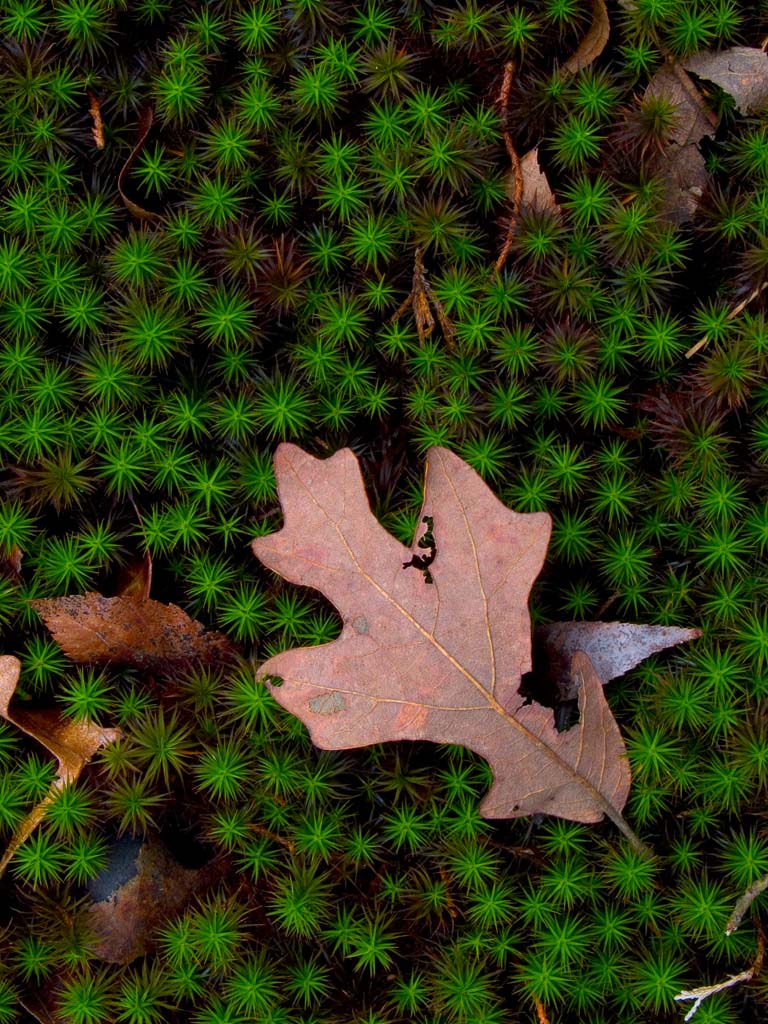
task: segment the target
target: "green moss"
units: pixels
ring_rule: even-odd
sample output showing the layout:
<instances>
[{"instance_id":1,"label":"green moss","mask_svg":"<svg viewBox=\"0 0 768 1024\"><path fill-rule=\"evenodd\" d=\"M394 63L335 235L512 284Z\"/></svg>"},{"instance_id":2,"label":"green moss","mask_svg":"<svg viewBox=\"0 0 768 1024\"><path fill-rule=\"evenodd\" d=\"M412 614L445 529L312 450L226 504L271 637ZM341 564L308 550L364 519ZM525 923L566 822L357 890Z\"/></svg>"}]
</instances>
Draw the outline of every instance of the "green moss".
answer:
<instances>
[{"instance_id":1,"label":"green moss","mask_svg":"<svg viewBox=\"0 0 768 1024\"><path fill-rule=\"evenodd\" d=\"M737 315L732 308L768 278L768 149L763 115L724 118L708 160L714 178L693 223L671 226L652 164L674 121L665 98L637 99L666 54L762 41L759 14L736 0L643 0L611 13L611 48L575 75L564 67L590 24L588 2L444 4L295 0L181 5L174 0L2 0L0 30L8 41L0 62L0 629L4 651L22 657L22 697L125 731L51 806L45 823L12 860L0 994L0 1021L14 1019L17 991L55 979L62 1021L266 1020L501 1021L532 1013L528 1000L575 1021L675 1019L677 991L743 969L755 955L749 923L727 944L721 926L739 891L766 871L766 838L760 824L768 772L765 585L768 337L758 295ZM633 618L706 628L703 640L605 690L625 734L634 777L628 815L658 851L656 863L640 861L607 829L551 820L488 822L479 813L488 767L460 748L409 746L320 754L258 679L258 664L273 651L334 640L342 623L315 593L296 593L253 562L246 544L280 525L272 452L284 438L323 454L349 444L361 457L374 510L405 545L420 526L422 456L433 443L454 448L517 511L549 510L555 523L547 562L533 598L534 616ZM73 667L43 633L29 598L114 588L120 566L151 550L157 599L175 602L240 645L241 662L220 672L189 670L170 681ZM192 835L227 866L220 887L162 926L157 954L124 970L98 964L76 924L52 923L49 906L71 907L123 831L138 837ZM0 734L0 820L5 838L49 788L55 768L10 727ZM506 236L510 185L505 130L520 156L536 143L560 210L526 210L515 223L504 267L494 266ZM701 1006L700 1019L731 1020L742 1005L724 995ZM506 62L516 65L505 114L497 99ZM765 1009L765 989L740 989L756 1019ZM91 136L93 96L101 106L104 149ZM684 352L706 335L708 341L691 361Z\"/></svg>"}]
</instances>

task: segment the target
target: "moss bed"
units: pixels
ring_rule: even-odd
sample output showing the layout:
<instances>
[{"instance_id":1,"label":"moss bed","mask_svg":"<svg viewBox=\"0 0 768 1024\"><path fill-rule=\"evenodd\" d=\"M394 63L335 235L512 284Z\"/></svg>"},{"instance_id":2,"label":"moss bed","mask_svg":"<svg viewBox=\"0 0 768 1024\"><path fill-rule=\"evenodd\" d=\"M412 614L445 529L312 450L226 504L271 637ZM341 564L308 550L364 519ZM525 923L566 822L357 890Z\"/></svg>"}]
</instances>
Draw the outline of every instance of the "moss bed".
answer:
<instances>
[{"instance_id":1,"label":"moss bed","mask_svg":"<svg viewBox=\"0 0 768 1024\"><path fill-rule=\"evenodd\" d=\"M750 968L763 946L760 902L730 938L724 925L739 894L768 871L768 623L764 556L768 542L768 321L768 113L739 114L727 94L700 82L719 125L702 145L709 182L691 220L672 216L661 167L675 107L642 97L662 61L735 45L759 47L768 31L768 6L736 0L638 0L607 5L612 34L600 57L575 74L565 68L594 17L586 0L486 4L323 0L1 0L0 7L0 614L2 652L22 659L19 701L122 728L126 738L102 750L13 859L0 884L0 1021L341 1024L679 1021L676 993ZM629 749L633 780L626 817L657 856L644 861L608 823L591 827L554 819L487 822L477 812L490 778L485 763L462 748L401 743L323 754L258 681L258 664L282 648L331 641L340 623L328 603L269 574L250 553L249 539L281 526L271 456L282 439L322 456L349 445L361 459L374 513L406 544L417 529L424 455L432 444L453 448L517 511L549 511L555 524L549 556L530 600L534 621L606 618L703 628L694 646L651 659L606 690ZM158 673L74 666L63 655L27 602L95 590L109 595L146 551L154 563L153 595L227 635L241 654L236 666ZM126 965L97 957L86 912L116 846L159 841L188 868L216 865L214 882L147 936L147 954ZM0 730L0 824L4 841L49 788L55 765L36 743L5 722ZM512 185L503 128L520 156L536 145L559 208L526 209L509 230ZM696 1024L765 1020L768 983L756 976L703 1002ZM409 298L420 258L435 326L421 338ZM506 64L514 65L504 119L499 101Z\"/></svg>"}]
</instances>

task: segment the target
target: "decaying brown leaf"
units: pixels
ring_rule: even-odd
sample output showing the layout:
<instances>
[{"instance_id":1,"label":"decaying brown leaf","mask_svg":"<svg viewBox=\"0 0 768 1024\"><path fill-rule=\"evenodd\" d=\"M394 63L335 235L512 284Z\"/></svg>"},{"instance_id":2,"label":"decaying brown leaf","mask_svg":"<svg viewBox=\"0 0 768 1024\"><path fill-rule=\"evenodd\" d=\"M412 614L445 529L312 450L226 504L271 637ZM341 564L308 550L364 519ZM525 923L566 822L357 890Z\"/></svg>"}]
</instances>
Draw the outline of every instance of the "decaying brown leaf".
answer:
<instances>
[{"instance_id":1,"label":"decaying brown leaf","mask_svg":"<svg viewBox=\"0 0 768 1024\"><path fill-rule=\"evenodd\" d=\"M664 214L670 222L678 224L693 219L709 177L699 145L703 138L714 134L716 118L707 107L693 82L683 68L667 62L653 77L644 92L644 99L664 98L675 105L676 119L665 143L649 167L664 183Z\"/></svg>"},{"instance_id":2,"label":"decaying brown leaf","mask_svg":"<svg viewBox=\"0 0 768 1024\"><path fill-rule=\"evenodd\" d=\"M107 962L124 965L154 950L154 936L159 925L179 912L194 895L202 893L222 875L222 859L216 860L198 870L182 867L158 839L151 839L136 846L124 877L116 880L117 884L91 903L87 911L87 924L94 941L92 954Z\"/></svg>"},{"instance_id":3,"label":"decaying brown leaf","mask_svg":"<svg viewBox=\"0 0 768 1024\"><path fill-rule=\"evenodd\" d=\"M49 793L27 816L15 832L0 861L0 876L4 872L13 855L32 833L44 817L48 806L60 791L77 780L83 768L99 749L117 740L121 734L119 730L105 728L88 721L75 722L64 718L56 711L51 709L28 710L21 708L10 709L10 705L19 679L21 664L16 657L0 656L0 716L43 745L57 759L57 773Z\"/></svg>"},{"instance_id":4,"label":"decaying brown leaf","mask_svg":"<svg viewBox=\"0 0 768 1024\"><path fill-rule=\"evenodd\" d=\"M95 592L52 599L39 599L30 603L69 658L77 663L112 663L159 669L180 662L217 663L232 657L233 649L226 637L216 632L208 632L200 622L192 619L179 607L160 603L154 600L121 595L109 599Z\"/></svg>"},{"instance_id":5,"label":"decaying brown leaf","mask_svg":"<svg viewBox=\"0 0 768 1024\"><path fill-rule=\"evenodd\" d=\"M575 74L592 64L604 50L610 35L610 23L605 0L593 0L593 19L589 29L574 54L564 63L563 68L571 74Z\"/></svg>"},{"instance_id":6,"label":"decaying brown leaf","mask_svg":"<svg viewBox=\"0 0 768 1024\"><path fill-rule=\"evenodd\" d=\"M294 583L317 588L336 606L345 623L340 637L329 645L284 651L262 665L265 680L279 703L305 722L317 747L341 749L400 739L463 744L488 759L495 779L479 810L487 818L506 818L542 812L591 823L607 815L637 844L620 813L628 794L630 778L622 737L604 698L602 684L587 655L577 651L569 666L579 698L580 722L567 732L556 732L551 710L535 703L525 705L518 693L522 674L531 668L531 634L527 595L545 557L552 522L546 513L518 514L502 504L474 470L453 453L436 447L428 453L423 518L426 532L409 550L388 534L371 513L356 456L347 448L322 461L292 445L280 444L274 460L285 525L280 532L253 540L253 552L267 566Z\"/></svg>"},{"instance_id":7,"label":"decaying brown leaf","mask_svg":"<svg viewBox=\"0 0 768 1024\"><path fill-rule=\"evenodd\" d=\"M732 96L739 111L746 114L764 108L768 102L768 55L762 49L742 46L735 46L719 52L711 51L698 53L681 61L683 67L703 79L713 82Z\"/></svg>"},{"instance_id":8,"label":"decaying brown leaf","mask_svg":"<svg viewBox=\"0 0 768 1024\"><path fill-rule=\"evenodd\" d=\"M567 687L569 681L568 668L575 653L580 650L587 654L603 684L624 674L654 653L694 640L701 636L700 629L614 622L554 622L536 628L534 642L544 667L547 676L557 687L563 700L574 699L578 694Z\"/></svg>"}]
</instances>

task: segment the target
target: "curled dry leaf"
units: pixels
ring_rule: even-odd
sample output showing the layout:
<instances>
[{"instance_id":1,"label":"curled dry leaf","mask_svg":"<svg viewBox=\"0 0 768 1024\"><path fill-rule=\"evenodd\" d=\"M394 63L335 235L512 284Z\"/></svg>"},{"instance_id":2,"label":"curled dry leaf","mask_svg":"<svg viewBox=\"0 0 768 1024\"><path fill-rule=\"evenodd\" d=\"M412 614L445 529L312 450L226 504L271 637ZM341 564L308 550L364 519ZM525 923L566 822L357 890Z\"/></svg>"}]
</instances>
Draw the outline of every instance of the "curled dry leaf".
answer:
<instances>
[{"instance_id":1,"label":"curled dry leaf","mask_svg":"<svg viewBox=\"0 0 768 1024\"><path fill-rule=\"evenodd\" d=\"M192 619L179 607L139 597L120 595L109 599L95 592L52 599L41 599L30 602L67 656L77 663L113 663L158 669L180 662L214 663L231 658L234 652L226 637L216 632L208 632L200 622Z\"/></svg>"},{"instance_id":2,"label":"curled dry leaf","mask_svg":"<svg viewBox=\"0 0 768 1024\"><path fill-rule=\"evenodd\" d=\"M158 219L158 214L145 209L131 199L125 192L125 183L132 166L140 153L145 143L152 126L154 118L154 113L151 106L147 106L141 112L138 125L138 138L136 143L128 156L119 173L117 181L118 192L127 210L138 220L153 221Z\"/></svg>"},{"instance_id":3,"label":"curled dry leaf","mask_svg":"<svg viewBox=\"0 0 768 1024\"><path fill-rule=\"evenodd\" d=\"M32 833L44 817L48 806L60 791L77 780L83 768L99 749L117 740L121 734L119 730L105 728L87 720L75 722L64 718L54 709L41 709L29 710L10 707L20 674L21 664L16 657L0 656L0 716L43 745L57 760L57 773L48 795L29 813L16 830L0 861L0 875L4 872L13 855Z\"/></svg>"},{"instance_id":4,"label":"curled dry leaf","mask_svg":"<svg viewBox=\"0 0 768 1024\"><path fill-rule=\"evenodd\" d=\"M589 29L575 52L563 65L564 69L570 73L575 74L592 64L604 50L610 35L610 22L605 0L593 0L593 18Z\"/></svg>"},{"instance_id":5,"label":"curled dry leaf","mask_svg":"<svg viewBox=\"0 0 768 1024\"><path fill-rule=\"evenodd\" d=\"M304 721L318 747L336 750L403 738L464 745L488 759L495 779L479 810L488 818L506 818L542 812L591 823L607 815L637 844L620 813L628 795L630 776L622 738L605 700L602 685L588 657L579 651L569 666L579 693L580 723L567 732L557 732L551 710L535 703L525 705L518 693L522 674L531 668L530 588L543 563L552 524L547 513L519 514L503 505L474 470L449 450L434 447L428 454L422 521L427 531L409 550L387 533L371 512L356 456L347 448L322 461L290 444L280 444L275 457L276 477L286 525L278 533L253 540L255 556L287 580L320 590L335 605L344 621L341 636L330 644L284 651L262 665L265 680L279 703Z\"/></svg>"},{"instance_id":6,"label":"curled dry leaf","mask_svg":"<svg viewBox=\"0 0 768 1024\"><path fill-rule=\"evenodd\" d=\"M719 52L709 51L696 54L682 61L683 67L703 79L713 82L733 97L737 108L741 112L747 114L765 107L768 102L768 55L760 48L736 46Z\"/></svg>"},{"instance_id":7,"label":"curled dry leaf","mask_svg":"<svg viewBox=\"0 0 768 1024\"><path fill-rule=\"evenodd\" d=\"M184 868L158 839L143 842L119 841L113 849L112 861L102 876L89 885L95 898L87 909L87 924L93 940L92 954L107 962L124 965L153 951L156 931L160 924L180 911L194 895L200 894L222 876L223 860L218 859L199 869Z\"/></svg>"},{"instance_id":8,"label":"curled dry leaf","mask_svg":"<svg viewBox=\"0 0 768 1024\"><path fill-rule=\"evenodd\" d=\"M694 640L701 636L700 629L614 622L577 622L553 623L537 627L534 635L535 661L543 665L546 676L557 685L563 700L574 699L578 694L567 689L568 667L573 656L579 650L587 654L603 684L625 673L653 654L674 646Z\"/></svg>"}]
</instances>

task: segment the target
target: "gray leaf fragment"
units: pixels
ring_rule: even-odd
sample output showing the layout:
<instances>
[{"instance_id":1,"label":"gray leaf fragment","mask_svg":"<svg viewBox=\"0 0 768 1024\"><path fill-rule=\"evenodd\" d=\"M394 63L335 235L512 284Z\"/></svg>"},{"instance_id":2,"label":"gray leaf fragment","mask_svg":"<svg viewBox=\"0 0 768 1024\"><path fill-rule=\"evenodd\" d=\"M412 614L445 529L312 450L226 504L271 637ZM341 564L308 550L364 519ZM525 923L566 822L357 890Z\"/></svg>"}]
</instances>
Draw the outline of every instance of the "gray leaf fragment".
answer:
<instances>
[{"instance_id":1,"label":"gray leaf fragment","mask_svg":"<svg viewBox=\"0 0 768 1024\"><path fill-rule=\"evenodd\" d=\"M760 48L737 46L718 52L711 51L695 54L681 62L684 67L701 78L714 83L734 97L737 109L743 113L750 113L764 107L768 101L768 55Z\"/></svg>"},{"instance_id":2,"label":"gray leaf fragment","mask_svg":"<svg viewBox=\"0 0 768 1024\"><path fill-rule=\"evenodd\" d=\"M674 646L697 639L701 634L700 629L614 622L576 622L553 623L537 627L535 631L535 645L544 656L547 676L557 685L563 700L573 699L576 695L571 679L570 664L574 653L579 650L587 654L604 684L628 671L653 654Z\"/></svg>"}]
</instances>

